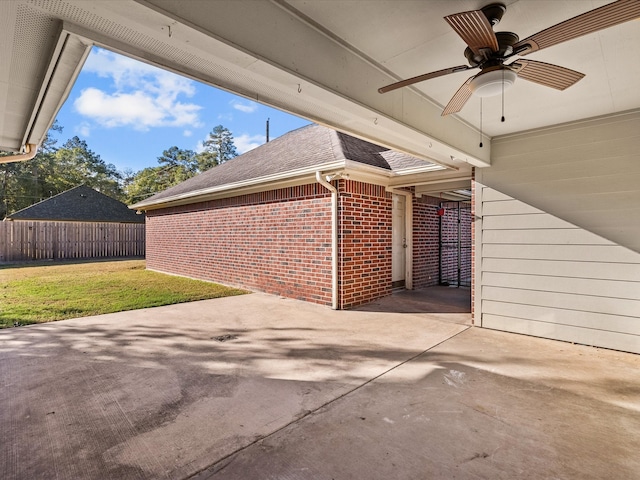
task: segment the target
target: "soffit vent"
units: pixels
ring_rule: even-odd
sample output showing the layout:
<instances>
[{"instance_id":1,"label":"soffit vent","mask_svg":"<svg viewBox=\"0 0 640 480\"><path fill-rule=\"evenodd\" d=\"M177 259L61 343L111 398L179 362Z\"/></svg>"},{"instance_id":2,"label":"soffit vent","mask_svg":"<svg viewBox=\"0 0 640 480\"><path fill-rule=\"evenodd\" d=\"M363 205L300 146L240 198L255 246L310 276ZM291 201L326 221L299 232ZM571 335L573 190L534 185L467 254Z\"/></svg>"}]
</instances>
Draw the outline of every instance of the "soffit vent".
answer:
<instances>
[{"instance_id":1,"label":"soffit vent","mask_svg":"<svg viewBox=\"0 0 640 480\"><path fill-rule=\"evenodd\" d=\"M11 75L16 76L21 80L23 85L31 83L30 78L43 76L51 54L51 45L55 43L60 27L60 23L56 21L50 16L31 8L24 4L18 4L16 12L16 24L13 43L14 47L11 63Z\"/></svg>"},{"instance_id":2,"label":"soffit vent","mask_svg":"<svg viewBox=\"0 0 640 480\"><path fill-rule=\"evenodd\" d=\"M36 106L38 95L46 73L60 30L60 23L45 13L37 11L22 3L17 3L14 11L15 23L11 26L10 35L3 38L3 56L6 68L2 75L2 89L0 89L0 103L3 120L0 124L0 144L5 150L18 151L24 144L25 133L29 127L30 116Z\"/></svg>"},{"instance_id":3,"label":"soffit vent","mask_svg":"<svg viewBox=\"0 0 640 480\"><path fill-rule=\"evenodd\" d=\"M303 93L296 101L296 109L292 111L290 97L298 91L299 85L292 82L289 91L268 85L266 81L256 80L256 75L260 76L259 69L265 65L256 59L250 58L254 63L246 68L247 74L240 73L232 63L225 67L225 61L219 59L215 61L192 53L129 27L105 18L80 7L91 6L91 1L77 5L63 1L29 0L32 5L51 15L84 27L89 30L121 42L123 49L133 47L127 53L160 66L170 66L193 78L257 101L263 102L284 110L316 120L331 118L337 124L349 123L352 119L349 115L341 113L319 101L308 101ZM168 19L156 20L159 35ZM203 34L199 34L203 42L213 40ZM113 45L104 45L108 47L117 48ZM145 53L140 53L136 54L135 50Z\"/></svg>"}]
</instances>

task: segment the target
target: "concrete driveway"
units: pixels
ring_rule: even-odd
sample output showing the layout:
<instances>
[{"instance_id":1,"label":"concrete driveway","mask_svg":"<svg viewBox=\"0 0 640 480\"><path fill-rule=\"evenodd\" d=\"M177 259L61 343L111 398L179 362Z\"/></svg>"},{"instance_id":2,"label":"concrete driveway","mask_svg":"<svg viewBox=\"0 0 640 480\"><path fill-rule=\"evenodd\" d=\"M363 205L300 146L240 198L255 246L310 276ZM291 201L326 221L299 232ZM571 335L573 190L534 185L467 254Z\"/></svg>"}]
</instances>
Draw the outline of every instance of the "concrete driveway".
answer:
<instances>
[{"instance_id":1,"label":"concrete driveway","mask_svg":"<svg viewBox=\"0 0 640 480\"><path fill-rule=\"evenodd\" d=\"M328 308L262 294L247 295L4 330L0 332L0 478L7 479L182 479L387 479L640 478L640 356L469 327L469 314L452 312L444 306L428 313L391 313L381 303L368 311L334 312Z\"/></svg>"}]
</instances>

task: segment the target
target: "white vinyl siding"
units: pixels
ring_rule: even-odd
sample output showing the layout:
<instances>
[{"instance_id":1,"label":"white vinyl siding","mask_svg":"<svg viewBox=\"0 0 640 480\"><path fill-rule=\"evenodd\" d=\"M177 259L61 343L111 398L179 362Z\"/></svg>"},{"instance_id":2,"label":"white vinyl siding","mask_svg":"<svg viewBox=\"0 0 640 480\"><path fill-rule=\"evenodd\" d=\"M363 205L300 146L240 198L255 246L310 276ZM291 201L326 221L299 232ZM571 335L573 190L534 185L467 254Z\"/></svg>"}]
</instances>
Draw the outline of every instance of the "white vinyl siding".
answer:
<instances>
[{"instance_id":1,"label":"white vinyl siding","mask_svg":"<svg viewBox=\"0 0 640 480\"><path fill-rule=\"evenodd\" d=\"M492 167L476 170L480 175L475 176L482 184L540 210L640 253L640 110L632 112L499 138L492 140ZM515 208L507 203L503 205L498 202L492 209Z\"/></svg>"},{"instance_id":2,"label":"white vinyl siding","mask_svg":"<svg viewBox=\"0 0 640 480\"><path fill-rule=\"evenodd\" d=\"M476 172L476 228L475 323L484 327L633 352L640 353L640 112L631 113L496 139L492 145L492 166Z\"/></svg>"},{"instance_id":3,"label":"white vinyl siding","mask_svg":"<svg viewBox=\"0 0 640 480\"><path fill-rule=\"evenodd\" d=\"M640 352L640 255L614 243L484 186L482 195L483 204L481 296L482 326L497 329L629 351Z\"/></svg>"}]
</instances>

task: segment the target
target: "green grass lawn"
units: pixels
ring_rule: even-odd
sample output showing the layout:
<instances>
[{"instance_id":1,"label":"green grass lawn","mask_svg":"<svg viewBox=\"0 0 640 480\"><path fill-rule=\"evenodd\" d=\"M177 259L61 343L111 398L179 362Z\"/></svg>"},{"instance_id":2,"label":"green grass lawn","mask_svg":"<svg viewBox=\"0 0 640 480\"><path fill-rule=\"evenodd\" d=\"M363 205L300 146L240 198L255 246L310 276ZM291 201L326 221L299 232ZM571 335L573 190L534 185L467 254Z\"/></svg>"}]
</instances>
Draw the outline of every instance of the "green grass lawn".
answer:
<instances>
[{"instance_id":1,"label":"green grass lawn","mask_svg":"<svg viewBox=\"0 0 640 480\"><path fill-rule=\"evenodd\" d=\"M0 328L37 323L165 305L243 294L248 292L211 283L145 270L145 260L122 261L0 266Z\"/></svg>"}]
</instances>

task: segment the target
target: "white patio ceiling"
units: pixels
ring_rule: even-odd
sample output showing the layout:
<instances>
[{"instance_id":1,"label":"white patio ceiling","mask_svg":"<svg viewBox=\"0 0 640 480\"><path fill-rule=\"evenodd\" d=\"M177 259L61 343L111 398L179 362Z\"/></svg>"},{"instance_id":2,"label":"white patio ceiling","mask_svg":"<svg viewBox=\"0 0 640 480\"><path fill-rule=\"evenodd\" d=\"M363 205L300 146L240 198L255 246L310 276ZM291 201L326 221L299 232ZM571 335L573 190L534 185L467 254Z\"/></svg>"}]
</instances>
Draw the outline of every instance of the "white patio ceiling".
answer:
<instances>
[{"instance_id":1,"label":"white patio ceiling","mask_svg":"<svg viewBox=\"0 0 640 480\"><path fill-rule=\"evenodd\" d=\"M91 45L96 44L172 70L374 142L416 155L466 173L471 165L484 166L490 164L490 139L485 137L483 149L479 147L480 101L473 97L459 114L441 118L442 107L473 71L449 75L383 95L376 88L403 78L465 63L464 43L442 18L448 14L482 8L489 0L364 1L251 0L6 0L0 3L0 148L18 150L26 143L39 143L71 87ZM501 99L495 96L484 101L483 131L488 137L640 108L640 22L636 20L537 52L527 58L554 63L585 73L586 77L563 93L519 79L505 97L506 122L500 122ZM496 30L514 31L522 38L558 22L611 2L604 0L506 0L507 12Z\"/></svg>"}]
</instances>

